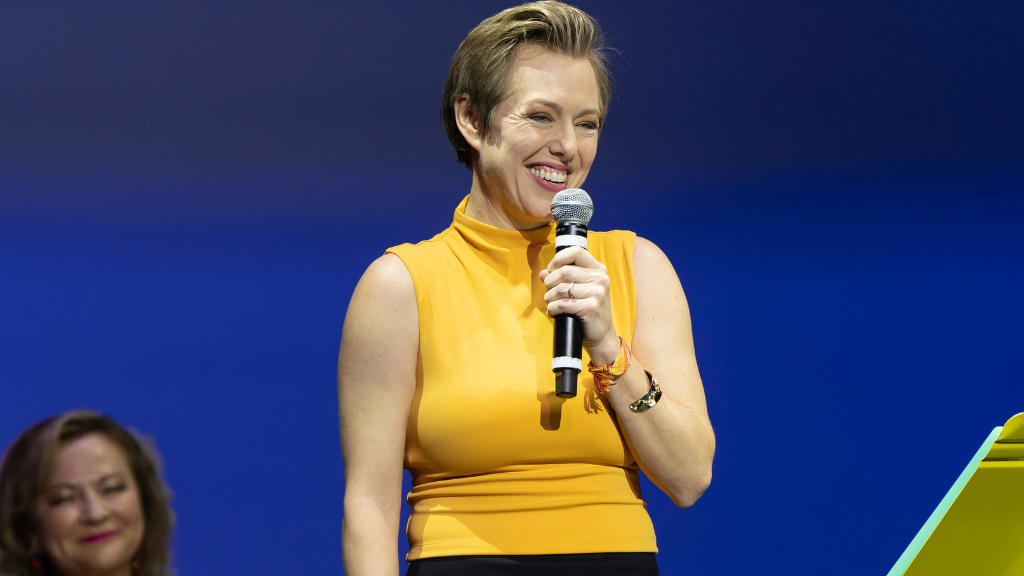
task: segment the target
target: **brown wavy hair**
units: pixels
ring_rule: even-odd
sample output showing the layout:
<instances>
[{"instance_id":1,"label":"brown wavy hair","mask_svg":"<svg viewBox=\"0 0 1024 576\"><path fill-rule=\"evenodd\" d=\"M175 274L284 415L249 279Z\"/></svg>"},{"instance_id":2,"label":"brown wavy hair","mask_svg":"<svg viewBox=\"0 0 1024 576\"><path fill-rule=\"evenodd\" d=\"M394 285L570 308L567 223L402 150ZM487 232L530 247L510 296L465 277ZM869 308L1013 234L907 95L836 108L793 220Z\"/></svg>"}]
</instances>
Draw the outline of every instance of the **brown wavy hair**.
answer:
<instances>
[{"instance_id":1,"label":"brown wavy hair","mask_svg":"<svg viewBox=\"0 0 1024 576\"><path fill-rule=\"evenodd\" d=\"M57 455L63 443L93 433L103 434L123 450L138 486L145 520L145 534L138 558L139 564L136 574L143 576L171 576L169 540L173 524L173 515L169 506L170 493L162 479L160 458L153 444L147 439L132 433L105 415L89 411L72 411L40 421L24 430L8 448L0 465L0 574L7 576L38 576L41 568L45 575L57 574L42 549L32 509L35 501L43 492L53 471ZM32 561L39 558L41 566L33 569Z\"/></svg>"},{"instance_id":2,"label":"brown wavy hair","mask_svg":"<svg viewBox=\"0 0 1024 576\"><path fill-rule=\"evenodd\" d=\"M483 21L468 34L455 52L445 86L441 104L442 123L459 162L471 168L471 147L459 131L453 106L461 96L467 96L469 110L479 119L483 137L487 135L494 109L514 92L510 69L517 48L524 44L536 44L554 52L574 58L587 58L592 65L598 85L600 125L604 122L611 96L611 84L608 69L608 58L601 29L596 20L580 9L554 0L543 0L509 8Z\"/></svg>"}]
</instances>

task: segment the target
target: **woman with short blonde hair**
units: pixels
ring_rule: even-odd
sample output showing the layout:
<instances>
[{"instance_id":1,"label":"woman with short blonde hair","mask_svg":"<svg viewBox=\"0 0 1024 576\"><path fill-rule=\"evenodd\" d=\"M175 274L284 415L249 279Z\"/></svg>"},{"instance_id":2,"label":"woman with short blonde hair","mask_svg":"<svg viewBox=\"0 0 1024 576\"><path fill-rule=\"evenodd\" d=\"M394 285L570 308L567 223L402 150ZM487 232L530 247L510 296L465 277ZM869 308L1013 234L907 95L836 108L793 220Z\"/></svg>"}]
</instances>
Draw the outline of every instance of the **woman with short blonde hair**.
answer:
<instances>
[{"instance_id":1,"label":"woman with short blonde hair","mask_svg":"<svg viewBox=\"0 0 1024 576\"><path fill-rule=\"evenodd\" d=\"M339 409L346 492L342 537L345 571L351 576L398 574L397 544L403 467L411 472L408 575L517 574L657 575L657 540L638 485L640 469L679 506L691 506L709 485L715 444L695 359L686 298L670 261L654 244L627 231L587 232L587 250L577 245L556 251L551 202L559 192L582 187L592 165L611 97L600 29L587 13L560 2L542 1L511 8L483 21L463 40L453 59L441 106L442 122L459 161L471 169L470 191L456 209L451 226L428 241L392 247L369 267L354 291L344 325L338 368ZM575 315L582 329L583 364L577 396L568 399L555 394L552 352L554 316Z\"/></svg>"},{"instance_id":2,"label":"woman with short blonde hair","mask_svg":"<svg viewBox=\"0 0 1024 576\"><path fill-rule=\"evenodd\" d=\"M521 45L532 44L575 59L585 59L591 63L598 86L599 116L603 124L611 96L610 75L608 71L608 59L602 32L597 22L583 11L558 2L535 2L508 9L481 23L461 42L453 58L445 85L441 106L442 124L455 151L458 161L471 168L471 148L458 128L454 107L459 97L466 97L469 109L480 118L480 123L486 135L496 106L508 98L515 88L510 68L517 50Z\"/></svg>"}]
</instances>

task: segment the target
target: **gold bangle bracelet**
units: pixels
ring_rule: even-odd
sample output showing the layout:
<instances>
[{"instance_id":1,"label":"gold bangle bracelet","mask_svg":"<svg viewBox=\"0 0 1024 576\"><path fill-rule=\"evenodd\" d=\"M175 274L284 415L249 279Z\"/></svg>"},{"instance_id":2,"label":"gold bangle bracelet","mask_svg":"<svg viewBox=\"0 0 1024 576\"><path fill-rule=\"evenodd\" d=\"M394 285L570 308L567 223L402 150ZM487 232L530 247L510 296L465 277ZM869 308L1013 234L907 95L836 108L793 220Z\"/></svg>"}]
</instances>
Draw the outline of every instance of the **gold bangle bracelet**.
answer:
<instances>
[{"instance_id":1,"label":"gold bangle bracelet","mask_svg":"<svg viewBox=\"0 0 1024 576\"><path fill-rule=\"evenodd\" d=\"M645 373L651 385L650 390L643 397L629 405L629 409L635 413L641 413L646 411L655 406L662 396L662 391L657 381L651 373L645 370Z\"/></svg>"}]
</instances>

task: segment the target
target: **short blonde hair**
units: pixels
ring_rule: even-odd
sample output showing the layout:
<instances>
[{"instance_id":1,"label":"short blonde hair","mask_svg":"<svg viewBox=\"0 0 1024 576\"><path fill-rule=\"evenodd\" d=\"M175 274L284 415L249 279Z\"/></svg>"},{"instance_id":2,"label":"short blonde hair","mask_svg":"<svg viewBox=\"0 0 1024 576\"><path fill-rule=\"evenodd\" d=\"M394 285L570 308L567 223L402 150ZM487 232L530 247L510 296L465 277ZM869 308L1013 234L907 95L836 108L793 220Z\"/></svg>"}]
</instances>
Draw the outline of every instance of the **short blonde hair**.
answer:
<instances>
[{"instance_id":1,"label":"short blonde hair","mask_svg":"<svg viewBox=\"0 0 1024 576\"><path fill-rule=\"evenodd\" d=\"M161 462L154 446L146 438L137 437L107 416L89 411L72 411L38 422L22 432L8 448L0 465L0 575L32 576L41 572L48 575L55 572L43 552L32 511L32 504L43 491L53 470L58 452L64 443L92 433L103 434L122 449L138 485L145 521L145 534L138 559L140 564L136 574L140 576L169 576L174 573L169 569L170 554L168 541L172 530L173 516L168 503L170 494L161 476ZM33 569L33 559L42 561L37 569Z\"/></svg>"},{"instance_id":2,"label":"short blonde hair","mask_svg":"<svg viewBox=\"0 0 1024 576\"><path fill-rule=\"evenodd\" d=\"M606 115L611 94L607 55L600 27L596 20L580 9L554 0L542 0L507 9L483 21L471 31L456 50L445 85L441 106L442 122L459 162L471 168L471 147L458 129L454 109L455 100L467 95L469 109L479 120L483 135L487 136L494 109L514 91L510 69L517 47L526 44L535 44L554 52L576 58L587 58L592 65L598 85L601 125Z\"/></svg>"}]
</instances>

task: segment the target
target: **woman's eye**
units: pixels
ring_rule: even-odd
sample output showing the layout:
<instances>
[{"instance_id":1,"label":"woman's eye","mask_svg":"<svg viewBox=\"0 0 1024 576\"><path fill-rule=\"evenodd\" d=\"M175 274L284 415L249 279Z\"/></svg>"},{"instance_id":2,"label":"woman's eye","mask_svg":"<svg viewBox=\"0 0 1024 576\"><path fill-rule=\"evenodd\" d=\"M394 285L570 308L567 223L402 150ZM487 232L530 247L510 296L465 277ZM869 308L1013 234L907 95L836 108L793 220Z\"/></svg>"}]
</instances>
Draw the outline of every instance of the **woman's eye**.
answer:
<instances>
[{"instance_id":1,"label":"woman's eye","mask_svg":"<svg viewBox=\"0 0 1024 576\"><path fill-rule=\"evenodd\" d=\"M537 121L545 122L550 120L549 116L545 114L534 114L530 116L531 119Z\"/></svg>"},{"instance_id":2,"label":"woman's eye","mask_svg":"<svg viewBox=\"0 0 1024 576\"><path fill-rule=\"evenodd\" d=\"M592 131L597 130L597 126L595 123L591 122L583 122L578 125L583 129Z\"/></svg>"},{"instance_id":3,"label":"woman's eye","mask_svg":"<svg viewBox=\"0 0 1024 576\"><path fill-rule=\"evenodd\" d=\"M68 503L72 501L72 497L68 495L64 495L60 496L56 496L49 499L49 506L57 506Z\"/></svg>"},{"instance_id":4,"label":"woman's eye","mask_svg":"<svg viewBox=\"0 0 1024 576\"><path fill-rule=\"evenodd\" d=\"M104 489L104 493L109 494L114 494L124 492L127 488L127 486L123 484L116 485L109 486Z\"/></svg>"}]
</instances>

